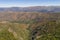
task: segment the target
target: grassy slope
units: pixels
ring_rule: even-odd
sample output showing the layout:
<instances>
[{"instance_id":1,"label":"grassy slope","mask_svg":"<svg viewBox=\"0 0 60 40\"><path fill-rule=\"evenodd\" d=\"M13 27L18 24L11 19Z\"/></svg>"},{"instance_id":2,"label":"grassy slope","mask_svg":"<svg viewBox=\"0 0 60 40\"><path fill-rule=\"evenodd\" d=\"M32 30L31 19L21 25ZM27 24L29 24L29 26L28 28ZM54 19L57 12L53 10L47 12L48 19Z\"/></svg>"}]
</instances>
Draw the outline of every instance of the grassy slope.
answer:
<instances>
[{"instance_id":1,"label":"grassy slope","mask_svg":"<svg viewBox=\"0 0 60 40\"><path fill-rule=\"evenodd\" d=\"M0 23L0 40L32 40L33 35L34 37L34 39L39 40L48 40L46 39L51 40L59 40L60 38L60 22L57 23L56 21L49 21L51 22L47 21L49 22L41 22L43 23L38 22L33 24L28 25L30 24L17 23ZM28 28L28 29L27 30L27 28Z\"/></svg>"},{"instance_id":2,"label":"grassy slope","mask_svg":"<svg viewBox=\"0 0 60 40\"><path fill-rule=\"evenodd\" d=\"M28 40L29 39L28 36L29 36L29 31L26 28L22 28L28 26L28 25L25 24L18 24L18 23L0 23L0 40L2 40L2 38L3 38L3 40L15 40L16 38L17 40ZM1 38L1 37L3 37ZM3 30L3 31L2 30ZM6 31L5 30L6 30ZM6 35L6 36L5 36ZM5 38L6 37L6 38ZM9 39L8 38L9 38Z\"/></svg>"}]
</instances>

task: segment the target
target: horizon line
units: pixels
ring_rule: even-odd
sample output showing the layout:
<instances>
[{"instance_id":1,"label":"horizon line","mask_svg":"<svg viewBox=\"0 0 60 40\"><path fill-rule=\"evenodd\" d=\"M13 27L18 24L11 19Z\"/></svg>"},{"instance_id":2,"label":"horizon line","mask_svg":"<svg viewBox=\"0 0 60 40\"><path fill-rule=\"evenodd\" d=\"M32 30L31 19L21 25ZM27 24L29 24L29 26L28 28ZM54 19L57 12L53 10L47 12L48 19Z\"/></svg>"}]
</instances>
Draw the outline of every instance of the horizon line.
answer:
<instances>
[{"instance_id":1,"label":"horizon line","mask_svg":"<svg viewBox=\"0 0 60 40\"><path fill-rule=\"evenodd\" d=\"M0 6L1 9L1 7L3 8L6 7L4 8L9 7L40 7L38 6ZM51 6L54 7L52 6L56 6L56 5L40 5L43 6L47 7ZM57 5L58 6L60 6L60 5Z\"/></svg>"}]
</instances>

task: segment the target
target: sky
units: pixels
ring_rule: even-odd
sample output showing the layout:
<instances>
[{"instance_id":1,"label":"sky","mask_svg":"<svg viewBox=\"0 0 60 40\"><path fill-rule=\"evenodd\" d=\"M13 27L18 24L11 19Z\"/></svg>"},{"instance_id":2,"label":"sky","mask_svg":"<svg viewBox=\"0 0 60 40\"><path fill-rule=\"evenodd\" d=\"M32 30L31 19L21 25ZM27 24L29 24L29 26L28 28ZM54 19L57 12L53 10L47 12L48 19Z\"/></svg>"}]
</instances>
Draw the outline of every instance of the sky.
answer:
<instances>
[{"instance_id":1,"label":"sky","mask_svg":"<svg viewBox=\"0 0 60 40\"><path fill-rule=\"evenodd\" d=\"M22 7L35 6L60 6L60 0L0 0L0 7Z\"/></svg>"}]
</instances>

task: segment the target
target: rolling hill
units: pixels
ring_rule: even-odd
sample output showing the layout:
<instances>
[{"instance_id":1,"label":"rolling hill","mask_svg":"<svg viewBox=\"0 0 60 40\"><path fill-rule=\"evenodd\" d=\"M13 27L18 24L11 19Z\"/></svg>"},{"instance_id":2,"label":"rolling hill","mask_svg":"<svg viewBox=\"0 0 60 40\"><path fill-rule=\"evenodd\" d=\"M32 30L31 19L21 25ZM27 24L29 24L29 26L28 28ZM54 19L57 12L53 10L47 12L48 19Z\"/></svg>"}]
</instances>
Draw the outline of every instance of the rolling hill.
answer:
<instances>
[{"instance_id":1,"label":"rolling hill","mask_svg":"<svg viewBox=\"0 0 60 40\"><path fill-rule=\"evenodd\" d=\"M47 6L49 7L43 6L35 6L33 7L18 7L4 8L0 8L0 40L60 40L60 7L58 6Z\"/></svg>"}]
</instances>

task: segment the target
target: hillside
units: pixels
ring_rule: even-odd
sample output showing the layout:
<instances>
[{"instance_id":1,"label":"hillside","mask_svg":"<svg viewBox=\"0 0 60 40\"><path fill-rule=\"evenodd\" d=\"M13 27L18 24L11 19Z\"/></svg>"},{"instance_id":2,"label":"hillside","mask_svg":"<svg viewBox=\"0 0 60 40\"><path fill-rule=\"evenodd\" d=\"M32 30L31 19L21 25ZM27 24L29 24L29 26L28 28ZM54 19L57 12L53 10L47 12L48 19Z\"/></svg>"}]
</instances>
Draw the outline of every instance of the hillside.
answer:
<instances>
[{"instance_id":1,"label":"hillside","mask_svg":"<svg viewBox=\"0 0 60 40\"><path fill-rule=\"evenodd\" d=\"M46 12L48 13L36 12L13 12L10 11L6 12L0 12L0 40L60 40L60 13L54 13Z\"/></svg>"},{"instance_id":2,"label":"hillside","mask_svg":"<svg viewBox=\"0 0 60 40\"><path fill-rule=\"evenodd\" d=\"M23 21L21 22L26 21L35 21L33 20L38 21L51 20L55 20L60 19L60 13L48 13L36 12L0 12L0 21Z\"/></svg>"}]
</instances>

